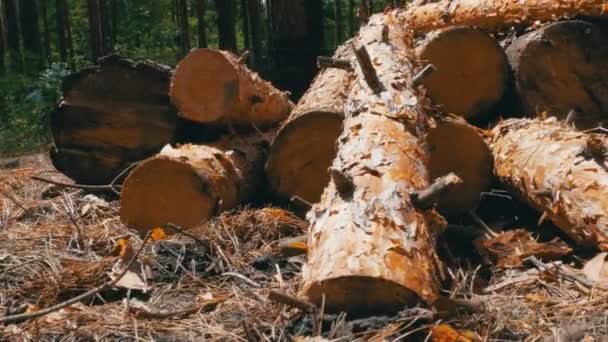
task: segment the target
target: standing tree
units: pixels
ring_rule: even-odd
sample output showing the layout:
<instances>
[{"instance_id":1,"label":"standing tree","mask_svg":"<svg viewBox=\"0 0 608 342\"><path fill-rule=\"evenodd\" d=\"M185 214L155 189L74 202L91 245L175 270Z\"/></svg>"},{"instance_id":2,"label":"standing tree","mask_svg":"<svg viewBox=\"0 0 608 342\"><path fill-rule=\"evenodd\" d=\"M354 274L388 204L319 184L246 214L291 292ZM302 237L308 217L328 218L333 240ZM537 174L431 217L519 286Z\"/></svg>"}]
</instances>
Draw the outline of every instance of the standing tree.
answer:
<instances>
[{"instance_id":1,"label":"standing tree","mask_svg":"<svg viewBox=\"0 0 608 342\"><path fill-rule=\"evenodd\" d=\"M46 60L46 64L50 64L52 60L51 41L50 25L48 19L48 0L40 0L40 6L42 19L44 40L43 38L43 54Z\"/></svg>"},{"instance_id":2,"label":"standing tree","mask_svg":"<svg viewBox=\"0 0 608 342\"><path fill-rule=\"evenodd\" d=\"M348 15L347 15L349 31L350 36L353 36L355 33L357 28L356 26L354 12L355 14L355 9L354 0L348 0Z\"/></svg>"},{"instance_id":3,"label":"standing tree","mask_svg":"<svg viewBox=\"0 0 608 342\"><path fill-rule=\"evenodd\" d=\"M241 12L241 16L243 32L244 40L244 46L245 50L251 50L251 46L249 30L250 29L249 18L247 7L247 0L240 0L239 4Z\"/></svg>"},{"instance_id":4,"label":"standing tree","mask_svg":"<svg viewBox=\"0 0 608 342\"><path fill-rule=\"evenodd\" d=\"M341 0L334 0L334 8L335 30L335 45L338 46L342 43L343 35L343 30L342 9L342 5Z\"/></svg>"},{"instance_id":5,"label":"standing tree","mask_svg":"<svg viewBox=\"0 0 608 342\"><path fill-rule=\"evenodd\" d=\"M103 41L104 41L102 24L100 0L87 0L88 6L88 11L90 31L90 36L91 56L94 63L100 57L104 55L104 50Z\"/></svg>"},{"instance_id":6,"label":"standing tree","mask_svg":"<svg viewBox=\"0 0 608 342\"><path fill-rule=\"evenodd\" d=\"M38 22L37 0L22 0L18 2L20 6L19 12L20 18L24 52L25 65L28 72L34 73L39 70L40 70L43 65L42 47L39 23Z\"/></svg>"},{"instance_id":7,"label":"standing tree","mask_svg":"<svg viewBox=\"0 0 608 342\"><path fill-rule=\"evenodd\" d=\"M285 89L291 91L297 99L308 86L316 71L316 59L320 52L323 40L322 9L322 0L297 1L289 0L271 0L269 9L270 27L269 31L270 45L270 54L274 62L275 72L273 79L280 89Z\"/></svg>"},{"instance_id":8,"label":"standing tree","mask_svg":"<svg viewBox=\"0 0 608 342\"><path fill-rule=\"evenodd\" d=\"M99 0L100 8L100 17L102 32L102 43L104 55L108 53L113 51L113 46L114 44L112 32L111 15L111 2L115 2L115 0Z\"/></svg>"},{"instance_id":9,"label":"standing tree","mask_svg":"<svg viewBox=\"0 0 608 342\"><path fill-rule=\"evenodd\" d=\"M4 8L4 4L1 0L0 3L0 74L4 73L5 65L6 48L6 36L5 29Z\"/></svg>"},{"instance_id":10,"label":"standing tree","mask_svg":"<svg viewBox=\"0 0 608 342\"><path fill-rule=\"evenodd\" d=\"M4 2L4 11L6 24L5 28L7 52L9 59L11 68L16 71L21 70L22 64L22 60L19 37L20 36L19 32L18 13L17 2L13 0L8 0Z\"/></svg>"},{"instance_id":11,"label":"standing tree","mask_svg":"<svg viewBox=\"0 0 608 342\"><path fill-rule=\"evenodd\" d=\"M187 55L187 54L190 49L189 29L188 20L188 4L187 0L178 0L177 16L178 20L179 28L179 57L180 59Z\"/></svg>"},{"instance_id":12,"label":"standing tree","mask_svg":"<svg viewBox=\"0 0 608 342\"><path fill-rule=\"evenodd\" d=\"M260 15L261 11L260 4L260 0L246 0L247 4L247 13L248 17L249 29L248 29L250 37L249 37L251 53L250 61L252 66L259 66L262 52L261 21Z\"/></svg>"},{"instance_id":13,"label":"standing tree","mask_svg":"<svg viewBox=\"0 0 608 342\"><path fill-rule=\"evenodd\" d=\"M58 40L58 44L61 62L67 62L68 57L67 36L67 22L66 11L67 7L66 0L56 0L56 21Z\"/></svg>"},{"instance_id":14,"label":"standing tree","mask_svg":"<svg viewBox=\"0 0 608 342\"><path fill-rule=\"evenodd\" d=\"M237 52L237 46L235 26L236 8L236 4L234 0L215 0L218 17L219 48L223 50L229 50L227 51Z\"/></svg>"},{"instance_id":15,"label":"standing tree","mask_svg":"<svg viewBox=\"0 0 608 342\"><path fill-rule=\"evenodd\" d=\"M206 48L208 44L207 41L206 24L205 20L206 4L206 0L196 0L197 25L198 37L198 48Z\"/></svg>"}]
</instances>

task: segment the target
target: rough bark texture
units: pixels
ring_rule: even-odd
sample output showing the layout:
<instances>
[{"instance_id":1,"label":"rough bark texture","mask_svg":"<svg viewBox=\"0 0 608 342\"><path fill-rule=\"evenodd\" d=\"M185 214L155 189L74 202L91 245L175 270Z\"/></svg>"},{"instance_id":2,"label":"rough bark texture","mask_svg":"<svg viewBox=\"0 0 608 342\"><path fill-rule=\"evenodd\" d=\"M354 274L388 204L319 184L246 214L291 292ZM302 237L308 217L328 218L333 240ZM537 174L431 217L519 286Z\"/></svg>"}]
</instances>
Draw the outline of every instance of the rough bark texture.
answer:
<instances>
[{"instance_id":1,"label":"rough bark texture","mask_svg":"<svg viewBox=\"0 0 608 342\"><path fill-rule=\"evenodd\" d=\"M608 113L608 48L608 29L599 25L581 21L565 21L551 24L517 39L507 50L509 60L514 71L516 88L523 112L535 115L542 110L564 119L571 110L577 111L576 122L578 127L588 128L606 121Z\"/></svg>"},{"instance_id":2,"label":"rough bark texture","mask_svg":"<svg viewBox=\"0 0 608 342\"><path fill-rule=\"evenodd\" d=\"M486 114L502 99L509 81L509 64L505 53L496 40L483 31L469 27L459 26L436 31L430 34L420 44L417 49L417 55L423 62L433 64L437 70L423 80L423 84L427 90L427 94L433 102L441 107L444 112L452 113L470 119Z\"/></svg>"},{"instance_id":3,"label":"rough bark texture","mask_svg":"<svg viewBox=\"0 0 608 342\"><path fill-rule=\"evenodd\" d=\"M429 171L432 180L452 172L462 179L462 183L456 184L446 191L440 198L438 206L441 212L450 215L457 215L465 213L475 208L480 200L481 192L489 190L492 176L492 155L480 131L460 118L447 116L441 119L430 129L426 139L430 153Z\"/></svg>"},{"instance_id":4,"label":"rough bark texture","mask_svg":"<svg viewBox=\"0 0 608 342\"><path fill-rule=\"evenodd\" d=\"M374 66L380 89L375 91L370 88L360 67L356 68L356 78L345 108L346 115L343 132L339 139L337 156L331 168L331 181L320 201L309 213L311 224L308 243L309 248L308 261L303 271L303 292L311 302L321 305L324 296L325 310L330 312L345 311L355 315L373 312L390 312L408 305L416 305L421 299L432 303L438 296L438 260L435 254L434 230L440 218L434 211L419 211L412 206L409 194L429 186L429 176L426 166L429 156L420 143L429 120L420 111L422 104L409 86L413 70L409 54L412 45L394 14L372 16L355 41L357 47L364 46ZM385 24L390 26L387 43L381 40Z\"/></svg>"},{"instance_id":5,"label":"rough bark texture","mask_svg":"<svg viewBox=\"0 0 608 342\"><path fill-rule=\"evenodd\" d=\"M418 6L410 6L401 16L407 26L417 32L425 32L450 26L459 25L473 26L489 30L500 30L511 26L528 25L537 21L554 21L560 18L570 18L581 15L590 16L601 16L608 15L608 6L605 0L443 0L437 2L433 2Z\"/></svg>"},{"instance_id":6,"label":"rough bark texture","mask_svg":"<svg viewBox=\"0 0 608 342\"><path fill-rule=\"evenodd\" d=\"M175 148L168 145L156 156L143 162L132 171L123 184L120 215L123 222L129 227L143 231L170 223L186 228L191 228L220 212L232 208L251 197L259 187L262 176L263 157L266 145L257 134L255 137L237 137L222 140L209 146L185 145Z\"/></svg>"},{"instance_id":7,"label":"rough bark texture","mask_svg":"<svg viewBox=\"0 0 608 342\"><path fill-rule=\"evenodd\" d=\"M54 165L59 170L80 183L89 184L107 184L130 163L146 158L156 153L174 138L177 116L170 105L168 95L170 69L149 63L135 64L127 60L111 57L102 60L100 65L83 70L65 79L63 86L63 101L56 112L51 115L51 126L56 148L51 154Z\"/></svg>"},{"instance_id":8,"label":"rough bark texture","mask_svg":"<svg viewBox=\"0 0 608 342\"><path fill-rule=\"evenodd\" d=\"M171 100L184 118L197 122L208 123L218 122L229 123L262 125L277 122L287 117L292 106L286 93L278 90L251 71L233 54L228 52L208 49L200 49L192 52L178 64L172 78L170 94Z\"/></svg>"},{"instance_id":9,"label":"rough bark texture","mask_svg":"<svg viewBox=\"0 0 608 342\"><path fill-rule=\"evenodd\" d=\"M495 162L495 174L524 200L537 209L581 246L588 247L595 247L603 251L608 251L608 219L606 215L608 211L608 170L605 158L608 147L608 139L603 135L582 133L554 118L544 120L534 119L512 119L501 122L493 129L491 146Z\"/></svg>"},{"instance_id":10,"label":"rough bark texture","mask_svg":"<svg viewBox=\"0 0 608 342\"><path fill-rule=\"evenodd\" d=\"M296 105L289 118L282 126L272 145L266 168L267 175L273 189L281 198L289 199L296 195L311 203L318 202L324 189L329 182L329 176L328 169L336 155L336 141L341 132L344 113L344 104L352 83L352 74L346 70L329 68L321 71L312 83L309 89ZM338 48L333 57L343 59L354 59L350 42Z\"/></svg>"}]
</instances>

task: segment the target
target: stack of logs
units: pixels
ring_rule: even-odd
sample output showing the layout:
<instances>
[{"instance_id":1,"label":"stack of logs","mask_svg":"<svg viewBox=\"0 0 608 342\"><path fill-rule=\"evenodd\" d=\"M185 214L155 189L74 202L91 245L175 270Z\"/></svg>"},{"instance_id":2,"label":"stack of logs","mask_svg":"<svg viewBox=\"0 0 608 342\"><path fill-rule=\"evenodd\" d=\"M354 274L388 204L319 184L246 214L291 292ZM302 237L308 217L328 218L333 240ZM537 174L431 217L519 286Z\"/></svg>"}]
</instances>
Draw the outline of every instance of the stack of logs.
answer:
<instances>
[{"instance_id":1,"label":"stack of logs","mask_svg":"<svg viewBox=\"0 0 608 342\"><path fill-rule=\"evenodd\" d=\"M324 301L326 311L346 311L354 314L394 311L406 305L438 301L443 265L436 254L435 239L448 221L474 210L494 177L515 194L540 212L582 246L608 251L608 163L608 141L601 126L608 112L608 25L603 22L608 6L601 0L451 0L411 5L406 9L362 18L366 23L355 37L338 48L333 58L319 58L320 72L295 107L284 92L278 90L246 67L246 57L208 49L194 50L172 70L150 62L137 63L114 57L102 59L99 64L64 80L64 100L51 119L56 146L51 156L56 167L79 183L98 184L120 181L124 169L131 171L122 184L120 217L127 226L144 231L171 223L187 229L240 204L266 200L266 183L275 199L314 204L309 212L308 261L303 271L303 295L316 305ZM497 115L527 114L528 118L497 119Z\"/></svg>"}]
</instances>

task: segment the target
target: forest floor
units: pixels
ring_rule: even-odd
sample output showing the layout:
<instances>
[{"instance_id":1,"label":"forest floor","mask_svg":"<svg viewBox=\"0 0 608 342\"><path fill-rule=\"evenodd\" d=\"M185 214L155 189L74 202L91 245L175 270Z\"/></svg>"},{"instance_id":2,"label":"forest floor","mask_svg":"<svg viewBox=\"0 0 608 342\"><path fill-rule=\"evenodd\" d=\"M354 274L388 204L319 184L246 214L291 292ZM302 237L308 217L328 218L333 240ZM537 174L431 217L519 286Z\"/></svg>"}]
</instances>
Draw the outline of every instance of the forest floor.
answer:
<instances>
[{"instance_id":1,"label":"forest floor","mask_svg":"<svg viewBox=\"0 0 608 342\"><path fill-rule=\"evenodd\" d=\"M436 341L546 341L569 340L604 341L608 335L608 292L588 284L578 270L589 255L579 251L559 262L534 264L522 261L526 255L516 255L512 266L498 268L472 250L467 232L452 231L441 237L439 245L448 270L445 275L445 303L432 307L407 308L391 316L361 318L324 314L322 309L309 312L269 299L269 292L277 291L295 299L300 283L300 271L306 257L269 258L279 238L301 235L306 229L305 222L286 211L275 208L246 208L226 213L185 234L179 233L167 238L154 236L145 238L124 227L118 216L119 202L115 195L87 194L80 190L33 181L31 177L36 175L62 182L70 182L54 170L44 155L0 161L0 310L2 316L23 313L33 314L110 282L126 265L130 268L117 284L106 286L87 298L38 318L13 322L0 327L0 341L72 341L95 340L147 341L274 341L293 340L299 336L322 336L333 341L431 340ZM538 229L519 220L515 227ZM547 242L555 238L555 230L550 227ZM496 231L498 225L488 224Z\"/></svg>"}]
</instances>

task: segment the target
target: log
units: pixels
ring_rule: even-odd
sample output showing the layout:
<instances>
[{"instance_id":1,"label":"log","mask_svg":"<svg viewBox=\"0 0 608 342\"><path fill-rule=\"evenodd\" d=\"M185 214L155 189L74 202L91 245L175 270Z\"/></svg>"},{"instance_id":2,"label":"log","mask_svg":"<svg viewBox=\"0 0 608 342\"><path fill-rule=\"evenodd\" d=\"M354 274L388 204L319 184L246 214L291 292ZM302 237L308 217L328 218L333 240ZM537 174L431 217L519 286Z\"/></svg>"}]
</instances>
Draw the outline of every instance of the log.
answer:
<instances>
[{"instance_id":1,"label":"log","mask_svg":"<svg viewBox=\"0 0 608 342\"><path fill-rule=\"evenodd\" d=\"M220 141L207 146L186 144L175 148L169 145L165 146L159 154L143 162L134 169L124 182L121 195L120 218L127 226L142 231L164 226L170 223L188 229L223 211L230 209L251 198L259 188L262 178L263 159L268 145L258 136L238 137L224 138Z\"/></svg>"},{"instance_id":2,"label":"log","mask_svg":"<svg viewBox=\"0 0 608 342\"><path fill-rule=\"evenodd\" d=\"M289 99L287 93L280 91L264 80L257 74L248 69L243 61L230 52L210 49L199 49L191 52L178 64L172 78L170 92L171 100L184 118L201 123L226 123L242 125L253 124L259 126L271 124L286 119L293 105Z\"/></svg>"},{"instance_id":3,"label":"log","mask_svg":"<svg viewBox=\"0 0 608 342\"><path fill-rule=\"evenodd\" d=\"M481 131L460 118L447 116L438 121L429 131L426 139L430 153L428 169L432 180L452 172L459 176L463 180L449 189L439 198L438 207L441 213L451 216L459 215L474 209L479 203L481 193L489 190L492 178L492 168L493 158Z\"/></svg>"},{"instance_id":4,"label":"log","mask_svg":"<svg viewBox=\"0 0 608 342\"><path fill-rule=\"evenodd\" d=\"M441 107L442 111L459 115L469 119L473 119L489 113L502 98L509 81L509 66L505 52L494 38L479 29L463 26L458 26L432 32L422 40L417 48L417 54L420 60L435 66L436 70L421 82L427 90L427 94L433 102Z\"/></svg>"},{"instance_id":5,"label":"log","mask_svg":"<svg viewBox=\"0 0 608 342\"><path fill-rule=\"evenodd\" d=\"M543 119L509 119L498 124L492 131L491 147L494 158L496 176L516 194L540 212L582 247L591 247L608 252L608 219L605 214L608 210L608 170L605 158L608 145L608 140L604 135L580 132L555 118Z\"/></svg>"},{"instance_id":6,"label":"log","mask_svg":"<svg viewBox=\"0 0 608 342\"><path fill-rule=\"evenodd\" d=\"M287 120L281 127L271 147L266 167L266 172L271 186L278 196L284 199L290 199L297 196L312 204L318 202L324 189L329 182L329 176L328 169L336 155L335 147L337 139L341 131L344 114L344 103L351 86L351 72L342 69L332 68L326 68L320 72L312 83L310 87L297 104ZM337 59L353 60L353 53L349 43L338 48L334 56Z\"/></svg>"},{"instance_id":7,"label":"log","mask_svg":"<svg viewBox=\"0 0 608 342\"><path fill-rule=\"evenodd\" d=\"M608 6L604 0L443 0L435 2L431 2L420 6L411 6L399 15L407 27L419 33L426 32L451 26L461 25L478 27L485 30L498 31L514 26L527 26L536 22L548 22L563 18L572 18L578 16L598 17L608 15Z\"/></svg>"},{"instance_id":8,"label":"log","mask_svg":"<svg viewBox=\"0 0 608 342\"><path fill-rule=\"evenodd\" d=\"M608 111L608 69L606 65L608 58L608 30L599 25L577 20L554 23L520 37L507 50L509 60L514 71L516 88L523 112L533 114L544 111L563 119L572 109L577 113L575 124L580 128L587 128L595 126L601 122L605 122Z\"/></svg>"},{"instance_id":9,"label":"log","mask_svg":"<svg viewBox=\"0 0 608 342\"><path fill-rule=\"evenodd\" d=\"M308 242L309 251L307 263L304 268L302 293L311 302L319 306L323 303L326 312L345 311L352 315L394 311L423 301L432 302L437 298L439 285L439 264L435 251L434 230L440 226L440 217L432 210L423 211L414 208L409 195L429 186L429 176L426 166L428 155L420 140L430 120L420 110L424 102L423 98L418 98L410 85L413 73L411 39L393 13L373 15L354 41L357 56L356 78L346 104L344 127L338 142L338 153L331 167L331 180L320 201L308 214L311 225ZM380 38L389 26L386 42Z\"/></svg>"},{"instance_id":10,"label":"log","mask_svg":"<svg viewBox=\"0 0 608 342\"><path fill-rule=\"evenodd\" d=\"M51 158L54 166L69 177L82 184L107 184L126 167L133 162L144 159L156 153L166 144L172 141L176 133L177 117L168 99L169 79L171 70L167 67L149 62L136 63L132 61L113 56L99 60L99 64L66 77L62 86L63 100L56 111L51 114L51 128L55 146L51 151Z\"/></svg>"}]
</instances>

